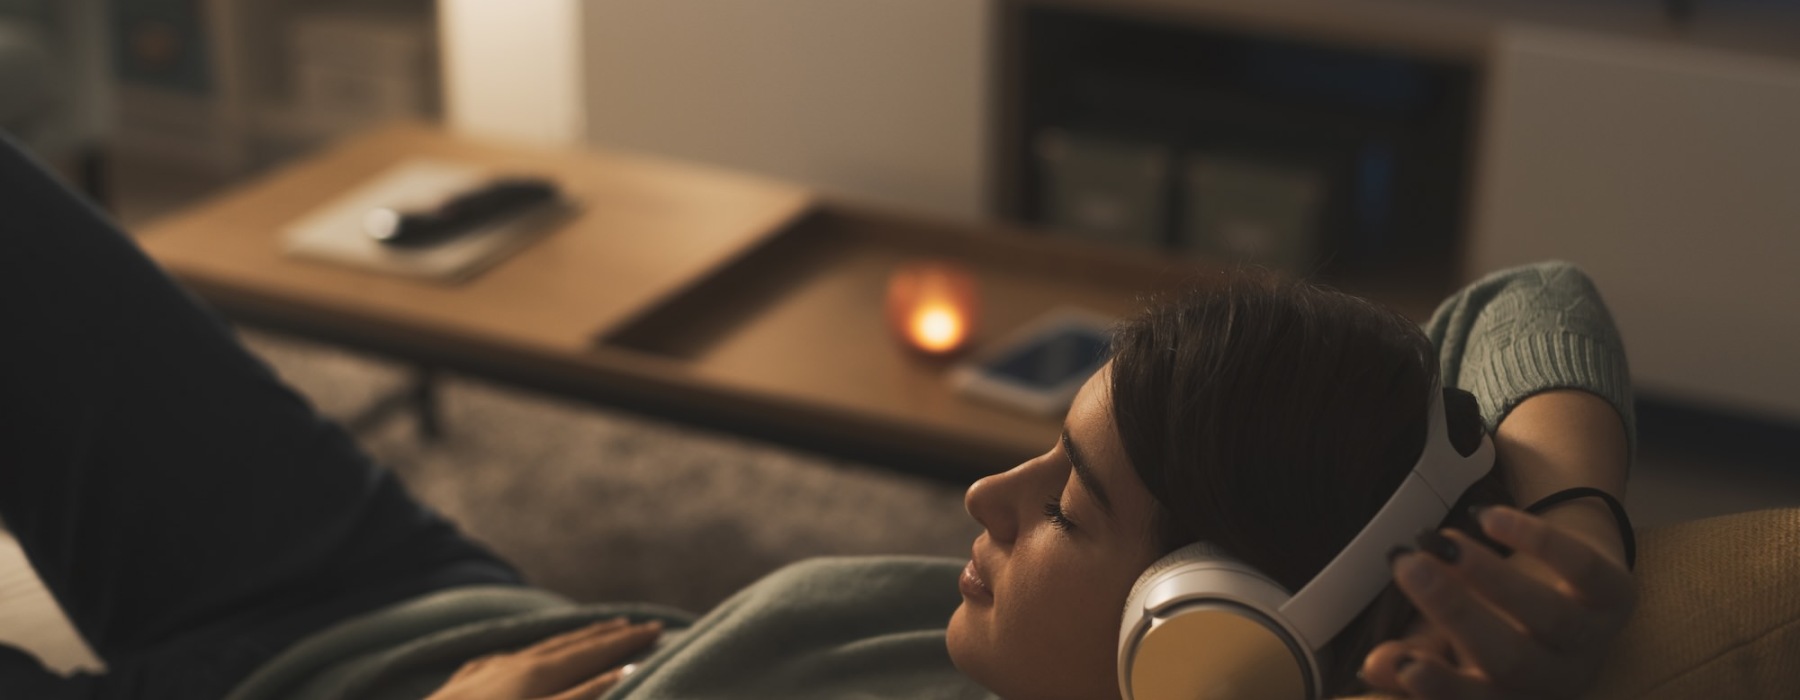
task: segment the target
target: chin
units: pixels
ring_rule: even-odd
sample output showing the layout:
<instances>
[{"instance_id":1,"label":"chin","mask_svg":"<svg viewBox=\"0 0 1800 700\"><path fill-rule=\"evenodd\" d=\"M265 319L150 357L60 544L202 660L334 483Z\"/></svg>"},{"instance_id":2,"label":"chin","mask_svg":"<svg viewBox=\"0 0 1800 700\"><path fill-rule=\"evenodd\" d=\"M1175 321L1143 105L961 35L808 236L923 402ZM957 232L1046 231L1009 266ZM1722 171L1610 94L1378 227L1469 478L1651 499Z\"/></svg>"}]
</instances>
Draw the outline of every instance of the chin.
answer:
<instances>
[{"instance_id":1,"label":"chin","mask_svg":"<svg viewBox=\"0 0 1800 700\"><path fill-rule=\"evenodd\" d=\"M954 666L962 673L983 686L995 690L988 676L989 664L984 663L983 652L992 648L991 644L984 643L976 629L976 621L971 619L975 614L965 602L954 612L946 628L946 645L948 654Z\"/></svg>"},{"instance_id":2,"label":"chin","mask_svg":"<svg viewBox=\"0 0 1800 700\"><path fill-rule=\"evenodd\" d=\"M954 611L946 628L946 644L949 655L953 663L966 674L968 673L964 659L968 657L973 643L970 626L968 605L964 604L960 606Z\"/></svg>"}]
</instances>

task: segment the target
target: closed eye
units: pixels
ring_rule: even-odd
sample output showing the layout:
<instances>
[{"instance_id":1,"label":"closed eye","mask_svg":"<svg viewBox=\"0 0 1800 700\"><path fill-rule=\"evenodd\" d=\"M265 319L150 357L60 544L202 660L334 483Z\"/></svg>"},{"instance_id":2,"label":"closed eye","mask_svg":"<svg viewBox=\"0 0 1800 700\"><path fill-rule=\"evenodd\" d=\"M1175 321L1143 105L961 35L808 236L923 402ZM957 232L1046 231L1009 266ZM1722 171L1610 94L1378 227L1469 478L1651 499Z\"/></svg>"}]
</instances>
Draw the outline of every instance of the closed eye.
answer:
<instances>
[{"instance_id":1,"label":"closed eye","mask_svg":"<svg viewBox=\"0 0 1800 700\"><path fill-rule=\"evenodd\" d=\"M1066 532L1075 529L1076 525L1067 515L1062 506L1058 497L1053 497L1043 505L1043 513L1048 521L1059 530Z\"/></svg>"}]
</instances>

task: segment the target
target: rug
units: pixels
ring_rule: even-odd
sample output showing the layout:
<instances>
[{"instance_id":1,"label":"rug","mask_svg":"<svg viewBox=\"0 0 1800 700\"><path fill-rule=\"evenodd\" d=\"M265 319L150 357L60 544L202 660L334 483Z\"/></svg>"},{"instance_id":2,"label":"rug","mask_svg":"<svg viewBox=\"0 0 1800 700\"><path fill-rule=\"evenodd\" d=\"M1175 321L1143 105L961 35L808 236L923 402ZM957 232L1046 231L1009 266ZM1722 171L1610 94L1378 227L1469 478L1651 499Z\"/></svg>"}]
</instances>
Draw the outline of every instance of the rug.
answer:
<instances>
[{"instance_id":1,"label":"rug","mask_svg":"<svg viewBox=\"0 0 1800 700\"><path fill-rule=\"evenodd\" d=\"M376 461L394 470L417 496L519 568L531 583L581 601L645 601L702 611L782 565L810 557L834 555L919 554L966 558L979 528L964 511L960 486L651 419L452 374L443 376L439 387L444 436L435 442L420 439L412 415L404 413L357 436ZM326 415L343 422L407 380L406 365L292 337L245 331L243 341Z\"/></svg>"}]
</instances>

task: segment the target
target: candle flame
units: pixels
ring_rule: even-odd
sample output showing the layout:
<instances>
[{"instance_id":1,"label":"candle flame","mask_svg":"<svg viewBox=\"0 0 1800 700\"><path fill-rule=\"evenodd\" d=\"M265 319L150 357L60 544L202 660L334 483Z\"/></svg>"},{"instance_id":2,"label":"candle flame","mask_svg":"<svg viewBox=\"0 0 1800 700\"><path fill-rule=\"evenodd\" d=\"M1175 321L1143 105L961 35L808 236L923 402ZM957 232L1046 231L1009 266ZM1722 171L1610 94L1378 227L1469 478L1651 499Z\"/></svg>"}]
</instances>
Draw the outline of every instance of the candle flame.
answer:
<instances>
[{"instance_id":1,"label":"candle flame","mask_svg":"<svg viewBox=\"0 0 1800 700\"><path fill-rule=\"evenodd\" d=\"M920 348L929 352L946 352L955 348L962 342L965 332L963 320L956 310L946 305L934 304L920 309L914 314L911 325L911 337Z\"/></svg>"}]
</instances>

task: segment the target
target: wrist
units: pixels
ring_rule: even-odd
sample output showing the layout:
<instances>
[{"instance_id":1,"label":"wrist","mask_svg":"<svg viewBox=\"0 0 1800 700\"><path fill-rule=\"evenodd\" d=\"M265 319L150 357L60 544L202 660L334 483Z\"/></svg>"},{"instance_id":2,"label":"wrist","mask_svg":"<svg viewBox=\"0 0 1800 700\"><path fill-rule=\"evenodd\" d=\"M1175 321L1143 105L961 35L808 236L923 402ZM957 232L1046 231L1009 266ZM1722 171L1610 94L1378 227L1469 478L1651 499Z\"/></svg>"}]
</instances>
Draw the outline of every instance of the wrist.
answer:
<instances>
[{"instance_id":1,"label":"wrist","mask_svg":"<svg viewBox=\"0 0 1800 700\"><path fill-rule=\"evenodd\" d=\"M1575 537L1588 544L1618 565L1628 567L1629 561L1627 540L1619 522L1604 502L1593 498L1585 498L1555 504L1539 511L1537 515L1545 521L1565 530Z\"/></svg>"}]
</instances>

